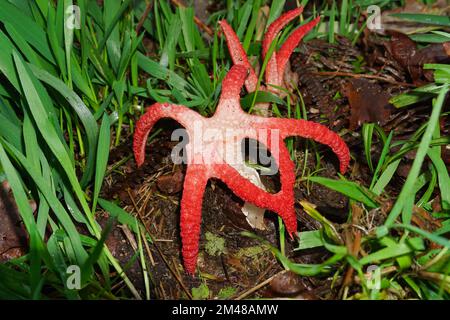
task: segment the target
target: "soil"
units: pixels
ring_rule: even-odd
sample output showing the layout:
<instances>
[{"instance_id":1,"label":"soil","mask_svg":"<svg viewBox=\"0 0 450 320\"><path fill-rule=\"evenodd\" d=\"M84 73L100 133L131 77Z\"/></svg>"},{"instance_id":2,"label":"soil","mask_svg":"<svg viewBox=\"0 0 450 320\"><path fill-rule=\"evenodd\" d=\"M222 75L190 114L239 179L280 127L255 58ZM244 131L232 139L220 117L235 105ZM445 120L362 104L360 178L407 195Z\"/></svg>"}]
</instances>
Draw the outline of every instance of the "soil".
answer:
<instances>
[{"instance_id":1,"label":"soil","mask_svg":"<svg viewBox=\"0 0 450 320\"><path fill-rule=\"evenodd\" d=\"M22 222L16 205L9 188L6 184L0 184L0 263L19 257L26 253L27 243L27 234Z\"/></svg>"}]
</instances>

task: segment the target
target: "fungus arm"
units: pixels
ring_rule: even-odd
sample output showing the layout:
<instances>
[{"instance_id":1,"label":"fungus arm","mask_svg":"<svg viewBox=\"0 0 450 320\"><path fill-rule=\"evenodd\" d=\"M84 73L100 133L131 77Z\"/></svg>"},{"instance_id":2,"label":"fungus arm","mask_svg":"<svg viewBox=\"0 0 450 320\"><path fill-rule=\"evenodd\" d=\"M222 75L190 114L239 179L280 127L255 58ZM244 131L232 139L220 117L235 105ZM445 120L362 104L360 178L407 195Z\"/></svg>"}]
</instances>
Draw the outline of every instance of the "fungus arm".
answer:
<instances>
[{"instance_id":1,"label":"fungus arm","mask_svg":"<svg viewBox=\"0 0 450 320\"><path fill-rule=\"evenodd\" d=\"M270 24L264 37L262 45L262 50L263 58L265 58L273 41L274 41L279 32L291 21L301 14L303 11L303 7L296 8L298 9L291 10L280 16L280 17ZM283 74L278 72L277 63L277 55L279 54L274 51L271 56L268 62L266 67L265 78L267 84L279 86L281 85L282 78Z\"/></svg>"},{"instance_id":2,"label":"fungus arm","mask_svg":"<svg viewBox=\"0 0 450 320\"><path fill-rule=\"evenodd\" d=\"M139 119L136 125L133 142L133 150L138 167L142 165L145 159L145 148L148 135L157 121L163 118L171 118L175 120L185 127L189 127L192 123L192 122L197 120L201 121L202 117L197 113L184 106L165 103L155 103L147 109L146 113Z\"/></svg>"},{"instance_id":3,"label":"fungus arm","mask_svg":"<svg viewBox=\"0 0 450 320\"><path fill-rule=\"evenodd\" d=\"M320 17L317 18L304 25L297 28L288 38L281 47L277 53L276 58L277 66L277 70L279 77L283 77L286 65L293 51L297 46L305 35L313 28L317 25L320 20Z\"/></svg>"},{"instance_id":4,"label":"fungus arm","mask_svg":"<svg viewBox=\"0 0 450 320\"><path fill-rule=\"evenodd\" d=\"M276 119L281 121L280 125L282 129L282 136L286 137L289 136L299 136L312 139L317 142L329 146L337 156L340 162L340 172L344 174L349 164L350 158L350 153L348 147L341 137L336 133L332 131L325 126L311 121L292 119Z\"/></svg>"},{"instance_id":5,"label":"fungus arm","mask_svg":"<svg viewBox=\"0 0 450 320\"><path fill-rule=\"evenodd\" d=\"M254 70L248 60L247 55L244 49L241 44L239 39L234 31L230 25L224 20L219 22L225 36L228 49L233 62L236 65L242 65L246 67L249 71L249 75L245 82L245 85L248 92L255 92L258 80L258 79Z\"/></svg>"},{"instance_id":6,"label":"fungus arm","mask_svg":"<svg viewBox=\"0 0 450 320\"><path fill-rule=\"evenodd\" d=\"M252 119L252 125L256 128L265 128L273 130L279 130L281 138L284 139L290 136L298 136L311 139L322 144L329 146L337 156L340 162L340 172L344 174L350 162L350 153L346 144L340 136L323 125L310 121L299 119L273 118L268 118L253 116Z\"/></svg>"},{"instance_id":7,"label":"fungus arm","mask_svg":"<svg viewBox=\"0 0 450 320\"><path fill-rule=\"evenodd\" d=\"M181 203L181 212L180 223L182 243L182 254L185 268L189 274L194 275L197 262L199 247L199 241L201 225L201 217L203 198L204 193L208 179L205 169L203 165L189 165L187 169L184 181L183 192Z\"/></svg>"}]
</instances>

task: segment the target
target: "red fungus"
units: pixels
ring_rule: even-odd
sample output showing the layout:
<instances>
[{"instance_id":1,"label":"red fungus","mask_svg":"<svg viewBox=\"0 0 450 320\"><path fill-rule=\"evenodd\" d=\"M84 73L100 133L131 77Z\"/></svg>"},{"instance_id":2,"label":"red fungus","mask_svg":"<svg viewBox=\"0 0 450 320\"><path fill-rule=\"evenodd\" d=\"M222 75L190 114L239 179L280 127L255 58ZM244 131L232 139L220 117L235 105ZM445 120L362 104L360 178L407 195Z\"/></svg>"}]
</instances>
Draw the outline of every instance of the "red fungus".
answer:
<instances>
[{"instance_id":1,"label":"red fungus","mask_svg":"<svg viewBox=\"0 0 450 320\"><path fill-rule=\"evenodd\" d=\"M244 82L248 92L256 88L256 76L247 59L246 55L233 31L224 21L220 23L227 35L228 45L235 64L222 81L222 92L215 114L210 118L206 118L184 106L162 103L156 103L150 107L137 123L134 136L133 149L138 166L143 164L145 156L145 146L148 135L155 123L162 118L172 118L184 126L189 136L189 142L186 146L187 160L187 169L184 181L180 221L182 244L182 254L187 273L194 274L197 261L203 196L209 178L216 178L222 181L239 197L258 206L276 212L283 220L290 235L297 230L297 221L294 209L294 188L295 178L294 166L283 140L289 136L299 136L312 139L330 147L338 157L340 162L340 171L344 173L349 163L350 157L347 145L337 134L320 124L303 120L261 117L245 113L240 106L240 92ZM253 139L265 144L275 160L280 171L281 190L274 194L262 190L240 174L232 165L229 158L241 161L240 152L242 139ZM278 66L284 65L295 46L290 41L294 42L305 33L297 29L279 51L272 70L280 70ZM289 21L299 14L300 8L284 15L274 23L273 31L269 26L270 33L276 33ZM279 71L275 71L269 78L279 82ZM278 150L274 150L273 142L277 144ZM209 135L204 136L207 130L212 130Z\"/></svg>"},{"instance_id":2,"label":"red fungus","mask_svg":"<svg viewBox=\"0 0 450 320\"><path fill-rule=\"evenodd\" d=\"M184 188L181 204L181 224L182 250L185 267L189 273L194 274L197 258L201 218L202 200L207 182L210 178L216 178L221 180L239 197L258 206L274 211L282 217L290 235L297 230L297 223L294 208L294 195L293 188L295 180L294 165L290 158L289 153L283 141L287 136L302 136L330 146L340 160L340 169L343 174L349 162L349 152L345 143L337 134L320 124L303 120L261 117L247 114L241 109L239 93L249 69L241 65L235 65L230 69L223 82L222 94L215 115L210 118L205 118L186 107L164 103L157 103L149 107L147 112L140 118L136 126L133 148L138 166L143 163L145 155L145 144L148 134L156 122L162 118L173 118L185 127L191 140L186 146L188 165L185 177ZM272 152L280 171L281 189L277 194L272 194L262 190L241 175L231 166L227 162L227 158L222 150L238 150L243 139L248 138L257 140L266 145L270 151L273 133L279 137L279 152ZM194 145L197 140L204 138L196 136L195 125L205 128L216 129L216 134L200 149ZM264 130L267 134L259 135Z\"/></svg>"},{"instance_id":3,"label":"red fungus","mask_svg":"<svg viewBox=\"0 0 450 320\"><path fill-rule=\"evenodd\" d=\"M266 85L270 87L270 91L279 92L275 87L283 87L283 76L288 61L293 51L305 35L321 20L319 16L308 23L297 28L287 39L278 51L274 51L270 57L266 67L265 76ZM250 69L250 74L246 81L245 85L248 92L255 92L258 79L256 74L249 62L246 53L233 29L224 19L219 23L225 35L229 51L234 64L238 64L243 65ZM299 8L289 11L282 15L269 26L263 40L262 47L262 54L264 58L267 54L272 43L283 27L303 12L303 6ZM267 90L264 86L260 86L259 90Z\"/></svg>"}]
</instances>

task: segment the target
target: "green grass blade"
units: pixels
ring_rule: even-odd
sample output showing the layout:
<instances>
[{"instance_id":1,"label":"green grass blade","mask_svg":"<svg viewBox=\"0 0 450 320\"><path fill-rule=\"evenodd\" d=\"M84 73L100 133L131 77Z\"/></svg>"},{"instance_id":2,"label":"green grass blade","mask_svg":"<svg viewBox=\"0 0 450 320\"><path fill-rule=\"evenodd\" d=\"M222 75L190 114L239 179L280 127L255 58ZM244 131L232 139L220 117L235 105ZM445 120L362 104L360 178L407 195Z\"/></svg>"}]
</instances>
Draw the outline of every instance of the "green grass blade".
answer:
<instances>
[{"instance_id":1,"label":"green grass blade","mask_svg":"<svg viewBox=\"0 0 450 320\"><path fill-rule=\"evenodd\" d=\"M137 235L139 234L139 230L136 226L136 222L135 217L134 217L123 209L118 206L115 204L109 201L99 198L98 201L99 205L112 216L116 218L121 224L125 224L126 225ZM149 240L151 241L150 237Z\"/></svg>"},{"instance_id":2,"label":"green grass blade","mask_svg":"<svg viewBox=\"0 0 450 320\"><path fill-rule=\"evenodd\" d=\"M413 197L411 193L415 182L420 172L422 164L426 155L434 132L440 116L446 94L448 90L448 84L441 91L437 99L433 105L433 109L425 132L423 136L416 154L413 164L403 187L385 223L384 227L388 228L393 225L396 219L400 214L404 206L407 199ZM409 224L409 221L404 221L405 224ZM385 230L381 230L382 234Z\"/></svg>"},{"instance_id":3,"label":"green grass blade","mask_svg":"<svg viewBox=\"0 0 450 320\"><path fill-rule=\"evenodd\" d=\"M245 51L248 51L251 42L255 31L256 25L258 19L258 15L261 5L261 0L254 0L253 4L252 17L246 31L244 39L242 45Z\"/></svg>"},{"instance_id":4,"label":"green grass blade","mask_svg":"<svg viewBox=\"0 0 450 320\"><path fill-rule=\"evenodd\" d=\"M0 13L0 21L4 23L9 23L15 26L18 33L28 42L35 48L51 63L55 63L54 59L48 44L46 35L43 29L34 21L29 17L24 14L15 6L7 1L2 1Z\"/></svg>"},{"instance_id":5,"label":"green grass blade","mask_svg":"<svg viewBox=\"0 0 450 320\"><path fill-rule=\"evenodd\" d=\"M106 38L106 47L108 55L108 59L114 72L117 74L121 53L121 42L119 29L120 25L120 18L124 11L118 16L113 14L118 13L122 10L126 10L127 5L121 9L121 1L113 0L105 0L103 6L103 12L104 18L105 28L107 32L104 39ZM100 43L100 53L103 47Z\"/></svg>"},{"instance_id":6,"label":"green grass blade","mask_svg":"<svg viewBox=\"0 0 450 320\"><path fill-rule=\"evenodd\" d=\"M132 0L124 0L121 5L119 9L115 14L106 28L105 34L104 35L100 43L99 44L99 52L103 51L104 48L108 39L122 16L129 6L131 4ZM111 12L108 14L112 14Z\"/></svg>"},{"instance_id":7,"label":"green grass blade","mask_svg":"<svg viewBox=\"0 0 450 320\"><path fill-rule=\"evenodd\" d=\"M91 252L90 251L89 257L81 269L81 283L82 285L88 282L89 278L91 278L93 274L95 264L103 253L103 249L105 245L105 242L111 231L113 226L114 219L111 218L107 221L106 226L103 230L100 238Z\"/></svg>"},{"instance_id":8,"label":"green grass blade","mask_svg":"<svg viewBox=\"0 0 450 320\"><path fill-rule=\"evenodd\" d=\"M96 232L96 237L100 236L100 233L97 229L97 225L90 210L83 192L77 178L73 164L62 142L48 116L42 100L45 90L39 82L37 81L29 68L15 52L13 52L14 59L26 99L30 108L31 113L39 131L49 147L51 151L62 167L88 219L92 227Z\"/></svg>"},{"instance_id":9,"label":"green grass blade","mask_svg":"<svg viewBox=\"0 0 450 320\"><path fill-rule=\"evenodd\" d=\"M330 43L334 43L335 41L335 27L336 13L337 9L336 6L336 2L337 1L333 0L332 5L330 12L330 16L328 24L328 42Z\"/></svg>"},{"instance_id":10,"label":"green grass blade","mask_svg":"<svg viewBox=\"0 0 450 320\"><path fill-rule=\"evenodd\" d=\"M169 28L165 43L163 49L161 53L160 64L161 66L167 68L168 66L170 70L174 70L175 60L176 46L181 33L179 32L182 24L179 15L173 15Z\"/></svg>"},{"instance_id":11,"label":"green grass blade","mask_svg":"<svg viewBox=\"0 0 450 320\"><path fill-rule=\"evenodd\" d=\"M163 67L158 63L154 61L142 54L143 53L137 52L138 60L138 64L141 69L156 78L165 81L170 85L176 88L181 91L185 92L185 91L193 89L191 85L185 80L176 73L168 69Z\"/></svg>"},{"instance_id":12,"label":"green grass blade","mask_svg":"<svg viewBox=\"0 0 450 320\"><path fill-rule=\"evenodd\" d=\"M439 26L450 27L450 17L448 16L443 16L428 14L424 14L404 13L398 13L394 14L391 14L391 16L402 19L416 22L426 24Z\"/></svg>"},{"instance_id":13,"label":"green grass blade","mask_svg":"<svg viewBox=\"0 0 450 320\"><path fill-rule=\"evenodd\" d=\"M54 69L53 66L40 56L35 51L23 38L17 31L15 26L9 23L5 23L5 28L8 33L10 37L15 43L17 48L19 48L23 54L31 63L41 67L45 69L50 70Z\"/></svg>"},{"instance_id":14,"label":"green grass blade","mask_svg":"<svg viewBox=\"0 0 450 320\"><path fill-rule=\"evenodd\" d=\"M8 119L0 113L0 136L20 150L22 150L22 137L21 139L22 131L20 127L20 126L15 125ZM1 105L0 108L2 107Z\"/></svg>"},{"instance_id":15,"label":"green grass blade","mask_svg":"<svg viewBox=\"0 0 450 320\"><path fill-rule=\"evenodd\" d=\"M272 3L270 9L269 16L267 22L267 27L269 25L279 17L283 11L286 0L280 0L278 1L272 1Z\"/></svg>"},{"instance_id":16,"label":"green grass blade","mask_svg":"<svg viewBox=\"0 0 450 320\"><path fill-rule=\"evenodd\" d=\"M276 104L285 106L286 102L278 96L266 91L259 91L251 93L250 93L245 96L240 100L241 102L241 106L245 109L250 109L254 102L255 103L276 103Z\"/></svg>"},{"instance_id":17,"label":"green grass blade","mask_svg":"<svg viewBox=\"0 0 450 320\"><path fill-rule=\"evenodd\" d=\"M243 5L238 11L238 20L239 24L237 28L236 33L239 39L243 38L244 31L246 30L251 13L252 13L253 1L248 1L243 4Z\"/></svg>"},{"instance_id":18,"label":"green grass blade","mask_svg":"<svg viewBox=\"0 0 450 320\"><path fill-rule=\"evenodd\" d=\"M434 84L429 84L410 91L396 96L390 99L389 102L397 108L401 108L422 101L426 100L438 94L443 87L443 85L438 85Z\"/></svg>"},{"instance_id":19,"label":"green grass blade","mask_svg":"<svg viewBox=\"0 0 450 320\"><path fill-rule=\"evenodd\" d=\"M262 242L270 248L273 253L281 263L285 269L304 276L312 276L329 273L331 270L331 266L335 264L343 258L346 254L336 254L326 260L321 264L299 264L291 262L286 256L282 255L280 251L276 247L272 246L269 242L262 238L249 232L242 232L242 235L258 240Z\"/></svg>"},{"instance_id":20,"label":"green grass blade","mask_svg":"<svg viewBox=\"0 0 450 320\"><path fill-rule=\"evenodd\" d=\"M392 228L396 228L405 229L410 231L416 233L421 236L428 239L437 244L450 249L450 240L449 240L444 237L439 236L428 232L412 225L400 224L396 224L392 225Z\"/></svg>"},{"instance_id":21,"label":"green grass blade","mask_svg":"<svg viewBox=\"0 0 450 320\"><path fill-rule=\"evenodd\" d=\"M94 213L97 206L97 202L103 181L106 170L108 160L109 156L110 144L110 125L109 116L105 113L103 116L102 124L100 130L97 152L96 167L95 179L93 199L92 210Z\"/></svg>"},{"instance_id":22,"label":"green grass blade","mask_svg":"<svg viewBox=\"0 0 450 320\"><path fill-rule=\"evenodd\" d=\"M313 248L323 246L324 242L322 238L322 230L314 230L312 231L306 231L299 233L299 243L298 247L293 250L301 250Z\"/></svg>"},{"instance_id":23,"label":"green grass blade","mask_svg":"<svg viewBox=\"0 0 450 320\"><path fill-rule=\"evenodd\" d=\"M364 143L364 147L366 159L369 167L372 172L374 171L372 161L371 153L372 141L374 126L376 124L370 123L364 123L362 129L362 135Z\"/></svg>"},{"instance_id":24,"label":"green grass blade","mask_svg":"<svg viewBox=\"0 0 450 320\"><path fill-rule=\"evenodd\" d=\"M11 53L14 49L13 45L7 36L0 30L0 71L13 86L17 91L21 90L19 82L15 68L13 59Z\"/></svg>"},{"instance_id":25,"label":"green grass blade","mask_svg":"<svg viewBox=\"0 0 450 320\"><path fill-rule=\"evenodd\" d=\"M95 154L97 145L98 127L96 120L89 109L84 103L79 96L60 80L43 70L39 69L32 65L29 65L35 76L40 80L57 90L68 102L78 116L85 129L88 145L87 164L86 169L81 179L80 184L84 187L88 184L93 175L95 162Z\"/></svg>"},{"instance_id":26,"label":"green grass blade","mask_svg":"<svg viewBox=\"0 0 450 320\"><path fill-rule=\"evenodd\" d=\"M64 55L64 51L61 49L62 45L58 39L56 28L56 24L55 9L51 5L48 7L47 22L47 34L50 47L55 58L63 79L67 80L67 68L66 61Z\"/></svg>"},{"instance_id":27,"label":"green grass blade","mask_svg":"<svg viewBox=\"0 0 450 320\"><path fill-rule=\"evenodd\" d=\"M440 191L442 206L444 210L450 210L450 180L449 173L445 164L440 154L440 147L434 147L428 151L428 155L432 161L435 168L437 172ZM436 149L439 152L435 152Z\"/></svg>"},{"instance_id":28,"label":"green grass blade","mask_svg":"<svg viewBox=\"0 0 450 320\"><path fill-rule=\"evenodd\" d=\"M350 15L351 15L351 7L349 11L349 5L348 0L342 0L341 4L341 8L339 16L339 30L341 35L347 36L349 30L347 20L348 22L347 16Z\"/></svg>"},{"instance_id":29,"label":"green grass blade","mask_svg":"<svg viewBox=\"0 0 450 320\"><path fill-rule=\"evenodd\" d=\"M385 161L388 154L390 148L393 135L393 131L391 131L389 135L384 144L377 166L373 175L372 181L370 186L369 188L374 194L379 195L380 195L385 186L380 184L381 185L376 184L379 180L378 181L378 176Z\"/></svg>"},{"instance_id":30,"label":"green grass blade","mask_svg":"<svg viewBox=\"0 0 450 320\"><path fill-rule=\"evenodd\" d=\"M65 52L66 64L67 66L71 66L71 56L73 40L74 31L73 29L68 27L66 23L64 23L64 42ZM69 87L72 87L72 83L71 68L68 68L67 71L68 79L68 83ZM72 0L64 0L64 9L65 13L68 7L73 5Z\"/></svg>"},{"instance_id":31,"label":"green grass blade","mask_svg":"<svg viewBox=\"0 0 450 320\"><path fill-rule=\"evenodd\" d=\"M31 262L30 271L30 279L32 294L33 297L38 297L41 286L41 260L44 256L48 262L48 255L44 246L42 238L40 237L28 199L20 178L16 170L8 157L1 142L0 144L0 162L6 174L8 181L11 186L16 203L30 238L30 247L29 249Z\"/></svg>"},{"instance_id":32,"label":"green grass blade","mask_svg":"<svg viewBox=\"0 0 450 320\"><path fill-rule=\"evenodd\" d=\"M321 177L311 177L307 178L312 182L318 183L326 187L339 192L374 209L379 206L379 205L375 199L377 197L368 190L366 190L361 186L356 183L348 181L339 180L335 180L327 178Z\"/></svg>"},{"instance_id":33,"label":"green grass blade","mask_svg":"<svg viewBox=\"0 0 450 320\"><path fill-rule=\"evenodd\" d=\"M363 265L375 262L383 261L384 260L394 258L405 255L411 253L415 251L421 251L425 249L425 246L422 238L413 238L406 241L392 244L392 245L370 254L360 259L359 263Z\"/></svg>"},{"instance_id":34,"label":"green grass blade","mask_svg":"<svg viewBox=\"0 0 450 320\"><path fill-rule=\"evenodd\" d=\"M58 220L66 231L70 239L77 258L77 262L81 265L87 258L87 254L82 246L79 234L74 224L63 205L61 203L49 185L48 181L44 180L40 173L34 170L33 160L29 160L12 146L5 144L8 148L8 149L14 156L25 170L31 177L39 190L44 196L55 214L58 218Z\"/></svg>"}]
</instances>

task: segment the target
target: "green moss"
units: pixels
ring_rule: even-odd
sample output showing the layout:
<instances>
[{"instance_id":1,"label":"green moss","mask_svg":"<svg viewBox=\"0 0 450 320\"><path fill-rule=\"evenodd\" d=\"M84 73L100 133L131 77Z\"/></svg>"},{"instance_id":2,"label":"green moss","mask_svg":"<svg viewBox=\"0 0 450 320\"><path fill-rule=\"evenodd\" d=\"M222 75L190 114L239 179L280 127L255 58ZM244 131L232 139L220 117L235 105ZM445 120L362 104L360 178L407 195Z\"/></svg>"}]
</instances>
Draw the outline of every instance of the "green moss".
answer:
<instances>
[{"instance_id":1,"label":"green moss","mask_svg":"<svg viewBox=\"0 0 450 320\"><path fill-rule=\"evenodd\" d=\"M246 257L251 258L260 254L268 250L268 247L265 245L259 245L257 246L248 247L244 248L241 248L236 255L237 259L238 258Z\"/></svg>"},{"instance_id":2,"label":"green moss","mask_svg":"<svg viewBox=\"0 0 450 320\"><path fill-rule=\"evenodd\" d=\"M237 289L233 287L228 286L221 289L218 294L218 298L221 299L227 299L234 295L236 293Z\"/></svg>"},{"instance_id":3,"label":"green moss","mask_svg":"<svg viewBox=\"0 0 450 320\"><path fill-rule=\"evenodd\" d=\"M202 283L199 287L195 287L191 289L193 299L196 300L204 300L209 298L210 290L209 292L209 287L204 283Z\"/></svg>"},{"instance_id":4,"label":"green moss","mask_svg":"<svg viewBox=\"0 0 450 320\"><path fill-rule=\"evenodd\" d=\"M217 256L225 252L225 239L214 234L210 232L206 232L206 238L207 242L205 246L205 249L208 254L212 256Z\"/></svg>"}]
</instances>

